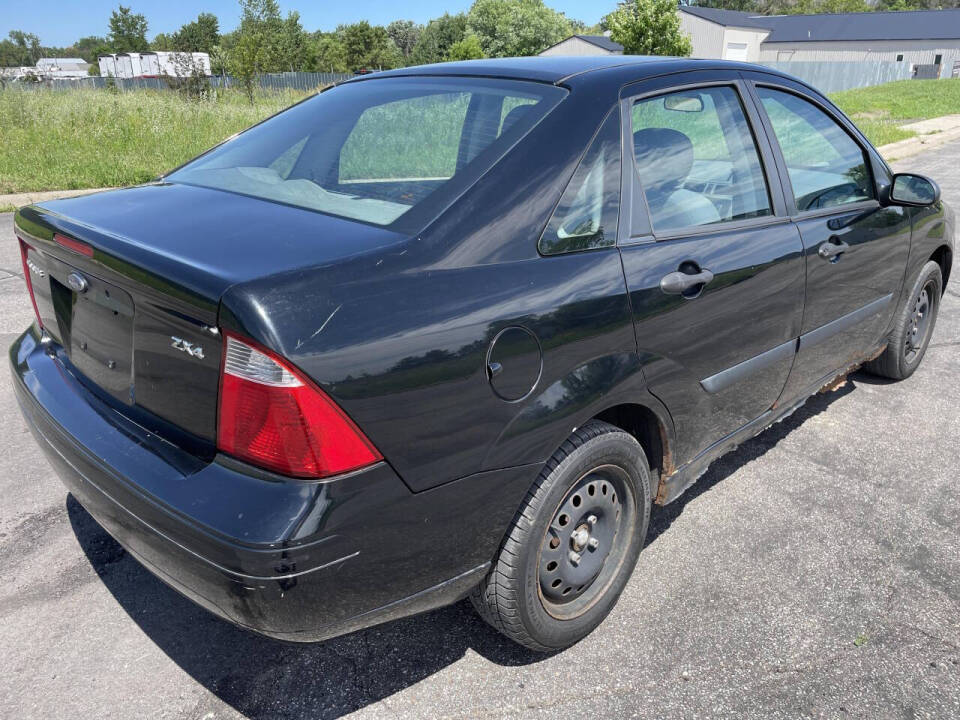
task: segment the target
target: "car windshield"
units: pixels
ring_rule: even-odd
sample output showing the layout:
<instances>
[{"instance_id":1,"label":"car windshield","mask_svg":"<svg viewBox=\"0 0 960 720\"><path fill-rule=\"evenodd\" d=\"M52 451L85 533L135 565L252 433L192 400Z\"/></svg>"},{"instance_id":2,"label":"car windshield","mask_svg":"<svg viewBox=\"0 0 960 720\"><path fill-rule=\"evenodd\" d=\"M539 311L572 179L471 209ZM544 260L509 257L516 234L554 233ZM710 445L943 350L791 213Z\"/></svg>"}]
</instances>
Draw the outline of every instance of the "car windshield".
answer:
<instances>
[{"instance_id":1,"label":"car windshield","mask_svg":"<svg viewBox=\"0 0 960 720\"><path fill-rule=\"evenodd\" d=\"M165 177L167 181L225 190L401 230L425 224L482 175L561 100L566 91L542 83L458 77L403 77L364 80L337 86L291 108L241 134Z\"/></svg>"}]
</instances>

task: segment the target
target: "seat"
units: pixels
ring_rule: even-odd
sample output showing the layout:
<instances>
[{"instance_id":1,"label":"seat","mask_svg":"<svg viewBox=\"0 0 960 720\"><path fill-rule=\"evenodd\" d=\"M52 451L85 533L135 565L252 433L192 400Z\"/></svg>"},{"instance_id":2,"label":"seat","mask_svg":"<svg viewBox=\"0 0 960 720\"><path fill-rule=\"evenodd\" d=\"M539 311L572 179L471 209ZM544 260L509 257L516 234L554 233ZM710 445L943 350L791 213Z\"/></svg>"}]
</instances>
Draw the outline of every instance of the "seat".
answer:
<instances>
[{"instance_id":1,"label":"seat","mask_svg":"<svg viewBox=\"0 0 960 720\"><path fill-rule=\"evenodd\" d=\"M510 110L504 118L502 122L501 135L505 134L511 127L528 115L528 113L534 109L534 105L527 104L525 105L519 105Z\"/></svg>"},{"instance_id":2,"label":"seat","mask_svg":"<svg viewBox=\"0 0 960 720\"><path fill-rule=\"evenodd\" d=\"M694 159L693 144L688 136L677 130L666 128L646 128L634 132L634 147L637 170L644 189L654 228L662 230L701 225L717 222L722 219L715 205L707 197L683 187L692 168Z\"/></svg>"}]
</instances>

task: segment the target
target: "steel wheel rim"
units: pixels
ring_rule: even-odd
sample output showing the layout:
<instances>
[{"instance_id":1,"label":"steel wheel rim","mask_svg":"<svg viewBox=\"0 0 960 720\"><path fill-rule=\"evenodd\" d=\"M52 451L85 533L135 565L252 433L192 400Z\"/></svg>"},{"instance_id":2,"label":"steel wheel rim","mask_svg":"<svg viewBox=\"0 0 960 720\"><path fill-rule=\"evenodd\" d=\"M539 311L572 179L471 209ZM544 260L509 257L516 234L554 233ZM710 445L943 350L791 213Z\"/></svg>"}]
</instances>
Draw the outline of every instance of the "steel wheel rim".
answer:
<instances>
[{"instance_id":1,"label":"steel wheel rim","mask_svg":"<svg viewBox=\"0 0 960 720\"><path fill-rule=\"evenodd\" d=\"M628 473L616 465L602 465L584 474L570 488L555 510L541 542L537 570L539 595L545 610L557 619L572 619L583 614L600 599L615 577L627 554L636 514L634 496Z\"/></svg>"},{"instance_id":2,"label":"steel wheel rim","mask_svg":"<svg viewBox=\"0 0 960 720\"><path fill-rule=\"evenodd\" d=\"M928 282L922 289L916 298L907 327L906 337L904 347L904 358L908 364L914 362L924 346L931 327L931 319L933 314L935 286L933 282Z\"/></svg>"}]
</instances>

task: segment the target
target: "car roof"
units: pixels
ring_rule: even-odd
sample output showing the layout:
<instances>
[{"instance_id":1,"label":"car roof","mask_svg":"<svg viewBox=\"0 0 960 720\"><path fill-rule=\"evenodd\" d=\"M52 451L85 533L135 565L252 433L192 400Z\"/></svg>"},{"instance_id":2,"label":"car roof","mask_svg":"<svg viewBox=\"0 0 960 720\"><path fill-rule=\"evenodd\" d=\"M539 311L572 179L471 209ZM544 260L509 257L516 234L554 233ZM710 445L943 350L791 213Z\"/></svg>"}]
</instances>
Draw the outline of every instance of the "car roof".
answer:
<instances>
[{"instance_id":1,"label":"car roof","mask_svg":"<svg viewBox=\"0 0 960 720\"><path fill-rule=\"evenodd\" d=\"M557 84L576 76L587 75L618 75L629 74L632 81L674 72L715 69L756 70L781 75L783 74L769 68L739 62L658 56L607 55L603 56L540 56L461 61L406 67L359 76L345 82L354 82L390 77L431 76L474 76L536 81Z\"/></svg>"}]
</instances>

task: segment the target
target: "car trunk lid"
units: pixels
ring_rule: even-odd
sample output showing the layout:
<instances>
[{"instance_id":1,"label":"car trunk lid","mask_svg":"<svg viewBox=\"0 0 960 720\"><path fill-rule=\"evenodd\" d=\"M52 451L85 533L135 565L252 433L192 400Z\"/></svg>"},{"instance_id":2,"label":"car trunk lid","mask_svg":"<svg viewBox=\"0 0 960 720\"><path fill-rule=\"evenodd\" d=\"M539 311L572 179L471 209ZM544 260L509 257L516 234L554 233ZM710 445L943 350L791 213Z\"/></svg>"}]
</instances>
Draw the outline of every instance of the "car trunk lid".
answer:
<instances>
[{"instance_id":1,"label":"car trunk lid","mask_svg":"<svg viewBox=\"0 0 960 720\"><path fill-rule=\"evenodd\" d=\"M45 331L60 345L68 368L100 395L109 397L121 411L163 437L198 451L214 452L222 341L217 327L220 296L234 284L287 272L303 271L398 242L402 236L379 228L230 193L181 185L161 184L58 201L22 209L16 217L16 233L27 244L25 272L29 272L39 315Z\"/></svg>"}]
</instances>

